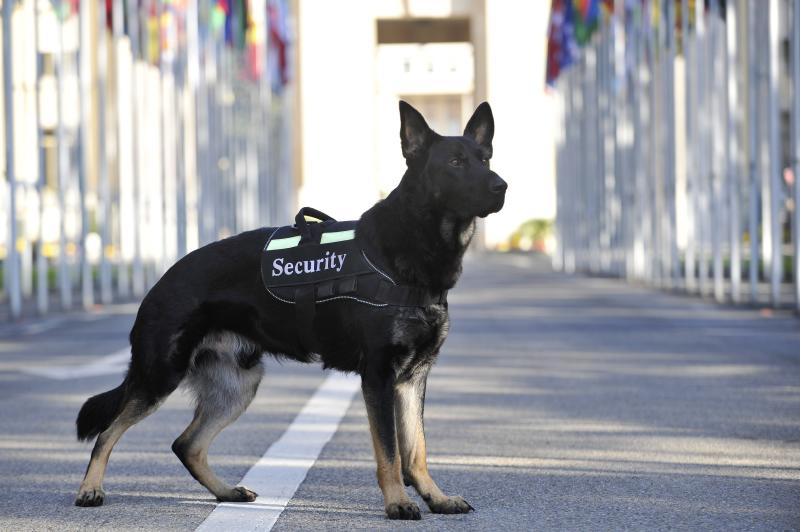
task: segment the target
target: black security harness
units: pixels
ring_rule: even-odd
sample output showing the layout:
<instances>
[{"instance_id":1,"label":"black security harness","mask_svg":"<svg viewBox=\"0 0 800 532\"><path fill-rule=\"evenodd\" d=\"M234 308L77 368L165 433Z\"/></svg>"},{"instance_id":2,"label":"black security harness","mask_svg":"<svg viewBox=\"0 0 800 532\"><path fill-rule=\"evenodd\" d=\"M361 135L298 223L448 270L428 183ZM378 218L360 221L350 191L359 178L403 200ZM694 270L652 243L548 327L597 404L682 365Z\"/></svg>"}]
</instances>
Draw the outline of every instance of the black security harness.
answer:
<instances>
[{"instance_id":1,"label":"black security harness","mask_svg":"<svg viewBox=\"0 0 800 532\"><path fill-rule=\"evenodd\" d=\"M430 305L446 303L447 291L433 293L423 288L399 284L374 264L355 241L356 221L338 221L315 209L305 206L296 214L294 226L278 227L272 232L263 249L261 260L261 274L263 283L269 295L282 302L294 305L300 337L308 350L314 350L313 322L317 305L339 300L350 300L375 307L397 306L402 307L426 307Z\"/></svg>"}]
</instances>

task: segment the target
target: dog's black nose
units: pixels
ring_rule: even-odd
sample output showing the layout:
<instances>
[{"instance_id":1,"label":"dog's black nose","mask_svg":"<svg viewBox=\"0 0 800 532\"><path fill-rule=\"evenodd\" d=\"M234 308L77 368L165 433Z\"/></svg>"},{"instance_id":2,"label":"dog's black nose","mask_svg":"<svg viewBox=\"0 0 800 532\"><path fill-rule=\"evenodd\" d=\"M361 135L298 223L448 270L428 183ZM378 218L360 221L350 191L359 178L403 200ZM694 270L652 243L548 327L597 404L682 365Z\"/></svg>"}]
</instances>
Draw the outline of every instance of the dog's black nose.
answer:
<instances>
[{"instance_id":1,"label":"dog's black nose","mask_svg":"<svg viewBox=\"0 0 800 532\"><path fill-rule=\"evenodd\" d=\"M497 177L490 186L490 191L495 194L500 194L505 192L508 187L507 183L501 178Z\"/></svg>"}]
</instances>

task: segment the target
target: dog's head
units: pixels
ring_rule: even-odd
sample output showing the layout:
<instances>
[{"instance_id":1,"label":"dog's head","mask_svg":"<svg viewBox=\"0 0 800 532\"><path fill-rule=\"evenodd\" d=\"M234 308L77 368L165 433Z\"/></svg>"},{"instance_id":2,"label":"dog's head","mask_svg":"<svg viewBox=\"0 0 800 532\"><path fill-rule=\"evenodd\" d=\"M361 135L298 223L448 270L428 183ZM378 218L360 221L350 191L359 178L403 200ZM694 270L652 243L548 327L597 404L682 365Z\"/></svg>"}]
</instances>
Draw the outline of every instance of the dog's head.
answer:
<instances>
[{"instance_id":1,"label":"dog's head","mask_svg":"<svg viewBox=\"0 0 800 532\"><path fill-rule=\"evenodd\" d=\"M484 217L501 209L504 203L507 183L489 168L489 162L492 156L492 143L494 124L491 108L487 102L481 103L470 118L462 136L441 136L431 130L420 113L406 102L400 101L402 151L410 170L411 178L419 181L419 189L440 208L462 218Z\"/></svg>"}]
</instances>

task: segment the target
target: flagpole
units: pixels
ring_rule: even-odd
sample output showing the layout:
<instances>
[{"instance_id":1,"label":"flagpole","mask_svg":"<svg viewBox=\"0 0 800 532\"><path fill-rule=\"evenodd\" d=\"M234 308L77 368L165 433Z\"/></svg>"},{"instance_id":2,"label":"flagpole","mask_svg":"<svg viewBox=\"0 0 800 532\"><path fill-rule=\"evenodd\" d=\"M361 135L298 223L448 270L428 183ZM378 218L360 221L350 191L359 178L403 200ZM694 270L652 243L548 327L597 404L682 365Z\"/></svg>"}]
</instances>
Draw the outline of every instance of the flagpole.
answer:
<instances>
[{"instance_id":1,"label":"flagpole","mask_svg":"<svg viewBox=\"0 0 800 532\"><path fill-rule=\"evenodd\" d=\"M200 246L210 243L213 223L213 213L210 195L209 185L212 180L211 176L213 160L209 138L209 133L212 107L211 102L213 91L211 72L213 57L213 46L208 35L202 45L204 51L202 64L199 60L200 56L199 51L194 62L197 69L196 104L196 121L198 172L198 185L197 192L199 211L202 215L198 217L198 242ZM199 44L198 33L194 28L190 28L188 45ZM191 22L195 25L199 24L199 18ZM195 0L190 0L193 5L199 6Z\"/></svg>"},{"instance_id":2,"label":"flagpole","mask_svg":"<svg viewBox=\"0 0 800 532\"><path fill-rule=\"evenodd\" d=\"M570 160L568 166L568 182L569 186L568 190L573 193L576 200L574 205L570 206L569 211L569 221L568 232L569 230L568 248L569 252L565 267L565 271L570 274L576 273L576 259L577 237L579 227L575 212L576 208L579 204L580 195L576 189L575 184L575 177L580 159L576 157ZM576 81L577 69L574 68L567 73L569 96L568 145L574 149L578 143L576 137L576 126L580 118L577 109L577 92Z\"/></svg>"},{"instance_id":3,"label":"flagpole","mask_svg":"<svg viewBox=\"0 0 800 532\"><path fill-rule=\"evenodd\" d=\"M735 304L741 301L741 237L739 204L740 198L740 180L741 158L738 139L740 128L738 81L738 26L737 11L733 1L726 1L726 16L725 20L727 43L727 133L728 141L727 146L728 188L729 210L731 299Z\"/></svg>"},{"instance_id":4,"label":"flagpole","mask_svg":"<svg viewBox=\"0 0 800 532\"><path fill-rule=\"evenodd\" d=\"M723 183L726 172L725 163L725 149L726 143L723 126L726 121L724 115L726 104L721 100L725 98L724 85L724 61L720 60L721 45L720 32L720 8L718 0L711 0L709 4L708 35L709 43L709 59L711 79L711 94L722 95L722 98L713 98L711 105L711 132L712 158L710 182L711 190L711 232L713 295L716 301L722 302L725 297L723 270L722 246L723 206Z\"/></svg>"},{"instance_id":5,"label":"flagpole","mask_svg":"<svg viewBox=\"0 0 800 532\"><path fill-rule=\"evenodd\" d=\"M648 185L652 175L649 165L650 153L650 145L649 124L651 109L649 84L652 73L649 69L647 61L647 37L645 33L645 16L647 12L641 5L638 10L637 37L637 105L638 115L637 148L638 158L637 179L638 217L637 224L639 228L640 250L640 279L647 283L650 279L651 263L649 256L650 238L649 220Z\"/></svg>"},{"instance_id":6,"label":"flagpole","mask_svg":"<svg viewBox=\"0 0 800 532\"><path fill-rule=\"evenodd\" d=\"M643 183L644 167L644 158L642 154L642 76L641 53L641 30L640 26L641 12L641 7L638 7L634 17L632 37L633 43L633 89L631 97L631 106L633 110L633 173L634 207L633 251L634 271L635 278L641 281L645 278L644 255L644 219L642 210L644 199Z\"/></svg>"},{"instance_id":7,"label":"flagpole","mask_svg":"<svg viewBox=\"0 0 800 532\"><path fill-rule=\"evenodd\" d=\"M564 80L562 79L556 92L560 98L559 114L558 116L560 124L559 132L562 136L559 142L556 146L556 207L555 230L556 251L553 257L553 269L561 272L565 271L565 266L564 253L565 249L564 214L565 216L563 201L565 187L563 149L564 137L566 130L566 111L565 107L566 103ZM263 200L263 195L259 198Z\"/></svg>"},{"instance_id":8,"label":"flagpole","mask_svg":"<svg viewBox=\"0 0 800 532\"><path fill-rule=\"evenodd\" d=\"M582 170L583 158L575 157L570 161L571 191L575 193L576 202L571 211L570 237L571 241L571 259L568 273L576 273L579 268L579 250L581 225L576 209L585 207L581 202L586 188L582 189L576 186L579 172ZM569 72L571 92L571 143L572 149L581 149L582 137L585 133L583 115L582 81L579 76L581 72L576 66Z\"/></svg>"},{"instance_id":9,"label":"flagpole","mask_svg":"<svg viewBox=\"0 0 800 532\"><path fill-rule=\"evenodd\" d=\"M186 80L188 87L185 114L189 121L189 127L184 136L186 148L186 173L184 177L186 184L186 246L184 253L197 246L203 242L202 221L197 218L198 209L201 213L203 205L201 188L206 170L205 166L200 159L206 155L200 151L200 128L202 116L201 106L205 104L205 96L202 90L203 82L201 78L199 36L199 11L198 0L188 0L185 20L186 24Z\"/></svg>"},{"instance_id":10,"label":"flagpole","mask_svg":"<svg viewBox=\"0 0 800 532\"><path fill-rule=\"evenodd\" d=\"M132 288L134 296L139 297L144 296L145 286L145 279L142 258L141 229L141 183L140 136L141 122L139 114L140 82L140 72L139 57L140 53L139 24L139 15L136 3L130 1L127 5L132 59L131 81L132 91L131 103L132 183L132 208L133 220L132 229L134 245L134 254L132 268Z\"/></svg>"},{"instance_id":11,"label":"flagpole","mask_svg":"<svg viewBox=\"0 0 800 532\"><path fill-rule=\"evenodd\" d=\"M684 262L684 287L687 292L693 293L697 290L695 265L696 233L695 223L696 211L696 194L694 185L696 156L695 135L696 123L694 115L695 89L696 76L693 70L695 66L695 37L690 33L689 18L689 0L682 0L681 5L682 43L684 60L685 146L685 191L687 215L686 220L686 229L687 235Z\"/></svg>"},{"instance_id":12,"label":"flagpole","mask_svg":"<svg viewBox=\"0 0 800 532\"><path fill-rule=\"evenodd\" d=\"M122 298L128 298L130 294L130 273L126 255L127 248L124 244L131 220L129 215L128 208L130 198L125 197L129 192L131 175L129 171L131 162L128 157L130 153L130 137L131 133L130 116L127 105L132 98L124 99L123 85L124 68L122 59L124 31L124 6L122 1L112 1L112 40L116 68L115 75L116 119L116 168L118 184L116 198L118 208L117 275L117 293ZM128 40L128 50L130 54L130 44Z\"/></svg>"},{"instance_id":13,"label":"flagpole","mask_svg":"<svg viewBox=\"0 0 800 532\"><path fill-rule=\"evenodd\" d=\"M747 31L748 53L748 136L749 166L749 202L748 229L750 240L750 255L748 272L750 293L750 300L752 304L758 303L760 254L759 209L760 202L759 161L759 147L758 138L760 118L759 99L760 83L759 78L757 36L760 29L756 22L756 17L759 10L752 2L746 1L748 21Z\"/></svg>"},{"instance_id":14,"label":"flagpole","mask_svg":"<svg viewBox=\"0 0 800 532\"><path fill-rule=\"evenodd\" d=\"M711 126L709 102L710 96L710 61L709 54L710 40L709 35L706 31L706 23L703 2L696 0L697 50L698 71L699 75L697 96L698 128L699 139L698 146L699 155L696 193L699 204L698 244L699 250L699 282L700 294L704 296L708 295L709 270L708 253L709 235L711 228L711 224L709 220L710 210L708 193L710 177L710 130Z\"/></svg>"},{"instance_id":15,"label":"flagpole","mask_svg":"<svg viewBox=\"0 0 800 532\"><path fill-rule=\"evenodd\" d=\"M597 179L594 183L597 187L597 193L593 195L597 212L602 220L602 230L598 233L600 245L597 256L592 265L593 273L607 273L611 266L611 234L612 228L611 213L613 174L614 170L607 150L608 144L608 95L606 79L606 35L600 35L591 48L594 61L594 69L590 71L593 97L592 104L593 117L597 128L594 140L594 145L597 150ZM592 227L591 222L587 220L586 227Z\"/></svg>"},{"instance_id":16,"label":"flagpole","mask_svg":"<svg viewBox=\"0 0 800 532\"><path fill-rule=\"evenodd\" d=\"M89 2L81 2L79 9L80 47L79 51L80 107L80 168L78 177L80 202L81 220L80 252L82 305L85 310L91 309L94 303L92 270L87 251L87 238L89 231L89 219L87 206L89 162L91 137L90 136L91 108L91 77L92 73L91 56L91 38L90 34L91 6Z\"/></svg>"},{"instance_id":17,"label":"flagpole","mask_svg":"<svg viewBox=\"0 0 800 532\"><path fill-rule=\"evenodd\" d=\"M175 156L177 144L175 140L175 100L174 95L175 85L174 66L176 49L171 34L173 21L164 2L160 0L157 4L157 24L159 35L166 32L167 40L159 38L160 44L159 66L160 110L159 123L161 144L159 153L161 161L161 227L162 237L161 256L157 266L159 277L176 260L175 254L177 234L177 219L175 215L177 206L177 177Z\"/></svg>"},{"instance_id":18,"label":"flagpole","mask_svg":"<svg viewBox=\"0 0 800 532\"><path fill-rule=\"evenodd\" d=\"M622 30L616 20L613 13L609 13L608 28L609 32L607 41L608 75L610 119L610 135L612 162L613 198L612 211L613 232L611 261L613 275L624 278L624 233L625 207L623 189L625 177L625 169L622 163L623 153L623 145L621 135L624 114L623 87L621 81L622 60L620 56L621 52L621 44L619 40L622 36Z\"/></svg>"},{"instance_id":19,"label":"flagpole","mask_svg":"<svg viewBox=\"0 0 800 532\"><path fill-rule=\"evenodd\" d=\"M72 305L72 290L70 273L66 255L67 240L66 235L66 197L69 184L70 165L69 156L64 124L65 105L64 101L66 89L64 77L64 34L63 27L66 16L63 9L68 5L67 0L60 0L59 7L61 14L58 21L58 39L57 52L54 58L54 68L56 79L57 93L56 97L57 113L57 126L56 131L58 164L57 165L58 180L59 230L58 263L58 280L60 296L60 302L62 310L68 310Z\"/></svg>"},{"instance_id":20,"label":"flagpole","mask_svg":"<svg viewBox=\"0 0 800 532\"><path fill-rule=\"evenodd\" d=\"M800 5L795 1L792 5L793 15L793 21L791 25L792 67L792 102L791 106L792 128L792 141L794 189L794 217L793 222L794 254L793 261L795 297L795 310L800 312Z\"/></svg>"},{"instance_id":21,"label":"flagpole","mask_svg":"<svg viewBox=\"0 0 800 532\"><path fill-rule=\"evenodd\" d=\"M564 122L565 126L564 131L565 138L564 143L564 150L571 145L572 137L572 131L571 122L574 118L572 108L572 72L568 72L560 83L563 88L565 93L564 100ZM563 232L563 271L570 274L570 267L568 258L571 250L572 234L574 227L572 223L572 205L567 205L564 201L564 222L562 226ZM572 164L574 161L567 160L564 156L564 174L566 178L566 182L565 191L569 194L572 188Z\"/></svg>"},{"instance_id":22,"label":"flagpole","mask_svg":"<svg viewBox=\"0 0 800 532\"><path fill-rule=\"evenodd\" d=\"M631 213L630 192L631 173L630 168L630 141L623 133L630 128L630 116L628 106L629 93L626 81L626 73L625 50L626 45L625 8L624 2L619 2L614 5L613 20L614 30L614 71L616 95L616 107L618 114L615 130L616 164L619 171L618 175L620 210L620 233L618 241L618 259L620 266L620 273L629 281L632 277Z\"/></svg>"},{"instance_id":23,"label":"flagpole","mask_svg":"<svg viewBox=\"0 0 800 532\"><path fill-rule=\"evenodd\" d=\"M769 4L774 0L765 0L768 9L756 9L758 16L758 34L757 54L759 55L757 64L759 89L758 96L761 113L758 133L760 204L761 243L761 259L763 263L762 270L765 281L769 282L772 270L773 247L771 223L771 214L770 145L769 140L770 136L769 65L771 58L769 43ZM770 297L768 285L766 298Z\"/></svg>"},{"instance_id":24,"label":"flagpole","mask_svg":"<svg viewBox=\"0 0 800 532\"><path fill-rule=\"evenodd\" d=\"M598 65L599 70L597 79L599 119L600 123L600 149L603 155L603 165L601 169L602 212L604 221L603 247L602 251L600 269L601 273L609 273L613 265L612 253L613 247L614 221L612 215L612 208L614 200L613 189L614 180L613 149L610 139L611 114L610 89L609 83L608 30L601 32L597 41Z\"/></svg>"},{"instance_id":25,"label":"flagpole","mask_svg":"<svg viewBox=\"0 0 800 532\"><path fill-rule=\"evenodd\" d=\"M590 133L592 133L588 110L589 102L587 85L588 71L586 66L587 56L585 52L573 67L575 82L575 91L576 117L580 124L576 126L575 145L578 154L583 153L587 155L575 157L576 175L583 175L585 186L576 191L579 202L586 216L593 214L589 200L589 194L593 186L595 176L592 170L586 166L586 157L594 157L593 148L589 141ZM575 244L575 269L577 273L583 271L587 268L589 252L594 252L594 248L585 248L584 235L585 229L584 220L580 213L576 213Z\"/></svg>"},{"instance_id":26,"label":"flagpole","mask_svg":"<svg viewBox=\"0 0 800 532\"><path fill-rule=\"evenodd\" d=\"M19 258L17 250L16 183L14 153L14 125L12 47L12 26L13 0L5 0L2 7L3 47L3 83L4 99L6 176L8 184L8 230L7 250L5 262L4 283L9 300L12 320L21 316L21 291L19 273Z\"/></svg>"},{"instance_id":27,"label":"flagpole","mask_svg":"<svg viewBox=\"0 0 800 532\"><path fill-rule=\"evenodd\" d=\"M601 177L601 209L603 220L602 248L600 258L599 271L605 273L609 272L612 264L611 256L614 226L612 215L614 176L613 148L610 144L611 114L610 95L608 79L608 32L604 30L596 41L596 62L598 68L595 83L597 94L600 151L603 163L600 167Z\"/></svg>"},{"instance_id":28,"label":"flagpole","mask_svg":"<svg viewBox=\"0 0 800 532\"><path fill-rule=\"evenodd\" d=\"M666 10L667 36L666 71L666 100L667 136L666 173L665 182L668 188L667 195L668 219L669 223L668 240L668 273L670 280L670 286L673 290L677 288L680 272L677 239L677 181L676 150L675 89L675 64L676 50L674 1L665 2Z\"/></svg>"},{"instance_id":29,"label":"flagpole","mask_svg":"<svg viewBox=\"0 0 800 532\"><path fill-rule=\"evenodd\" d=\"M769 125L769 184L770 194L769 211L772 251L770 282L770 299L773 307L779 306L783 264L782 235L780 216L782 197L781 174L782 166L780 154L781 148L779 113L779 97L778 93L780 50L781 43L778 32L779 26L779 7L778 0L769 0L768 33L769 45L768 49L769 57L768 65L769 69L768 115Z\"/></svg>"},{"instance_id":30,"label":"flagpole","mask_svg":"<svg viewBox=\"0 0 800 532\"><path fill-rule=\"evenodd\" d=\"M36 98L35 111L36 145L35 170L37 178L37 192L39 201L38 208L38 245L36 249L36 277L37 281L36 294L36 303L38 315L45 315L48 310L48 286L47 263L44 253L44 198L46 186L46 179L45 166L43 162L43 132L41 126L41 92L42 60L39 48L39 8L38 1L34 1L33 8L35 71L34 93Z\"/></svg>"},{"instance_id":31,"label":"flagpole","mask_svg":"<svg viewBox=\"0 0 800 532\"><path fill-rule=\"evenodd\" d=\"M649 104L648 123L650 139L648 166L651 173L651 186L648 191L648 212L651 242L649 247L650 257L650 282L660 287L661 279L661 259L660 214L659 204L660 196L658 157L660 151L658 131L659 127L658 104L658 66L657 53L658 39L651 27L647 37L650 63L649 88L650 99ZM652 10L648 18L652 21ZM649 8L653 9L654 3ZM650 20L645 23L651 24Z\"/></svg>"},{"instance_id":32,"label":"flagpole","mask_svg":"<svg viewBox=\"0 0 800 532\"><path fill-rule=\"evenodd\" d=\"M95 4L98 13L96 17L97 27L97 78L96 82L98 103L97 130L97 157L98 165L99 205L97 209L97 224L101 232L100 267L100 299L103 304L109 304L112 299L112 273L108 255L111 248L111 205L107 150L108 144L106 137L106 96L108 53L106 22L107 17L105 0L98 0Z\"/></svg>"},{"instance_id":33,"label":"flagpole","mask_svg":"<svg viewBox=\"0 0 800 532\"><path fill-rule=\"evenodd\" d=\"M564 137L564 144L562 148L562 154L571 141L571 131L570 122L572 118L571 104L572 92L571 76L568 73L561 76L560 81L556 81L563 92L564 107L563 121L564 127L563 131ZM571 241L571 209L567 202L562 201L561 249L562 255L562 272L571 274L568 259L570 251ZM559 174L559 184L564 192L562 199L569 193L571 185L571 168L570 163L565 156L562 159L562 167L563 171Z\"/></svg>"}]
</instances>

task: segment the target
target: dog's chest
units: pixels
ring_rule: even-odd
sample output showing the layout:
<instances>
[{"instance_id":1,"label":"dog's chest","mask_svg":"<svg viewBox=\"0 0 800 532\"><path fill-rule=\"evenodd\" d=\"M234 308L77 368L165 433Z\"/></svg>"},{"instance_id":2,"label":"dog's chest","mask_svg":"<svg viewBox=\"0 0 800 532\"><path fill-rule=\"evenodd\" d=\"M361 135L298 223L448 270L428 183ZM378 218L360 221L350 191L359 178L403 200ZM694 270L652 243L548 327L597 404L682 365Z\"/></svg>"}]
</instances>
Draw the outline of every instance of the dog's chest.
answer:
<instances>
[{"instance_id":1,"label":"dog's chest","mask_svg":"<svg viewBox=\"0 0 800 532\"><path fill-rule=\"evenodd\" d=\"M429 366L434 360L448 333L449 327L449 319L447 308L443 305L431 305L424 308L411 308L400 311L393 321L392 328L392 345L396 348L393 364L396 374L401 378L408 378L418 371Z\"/></svg>"}]
</instances>

